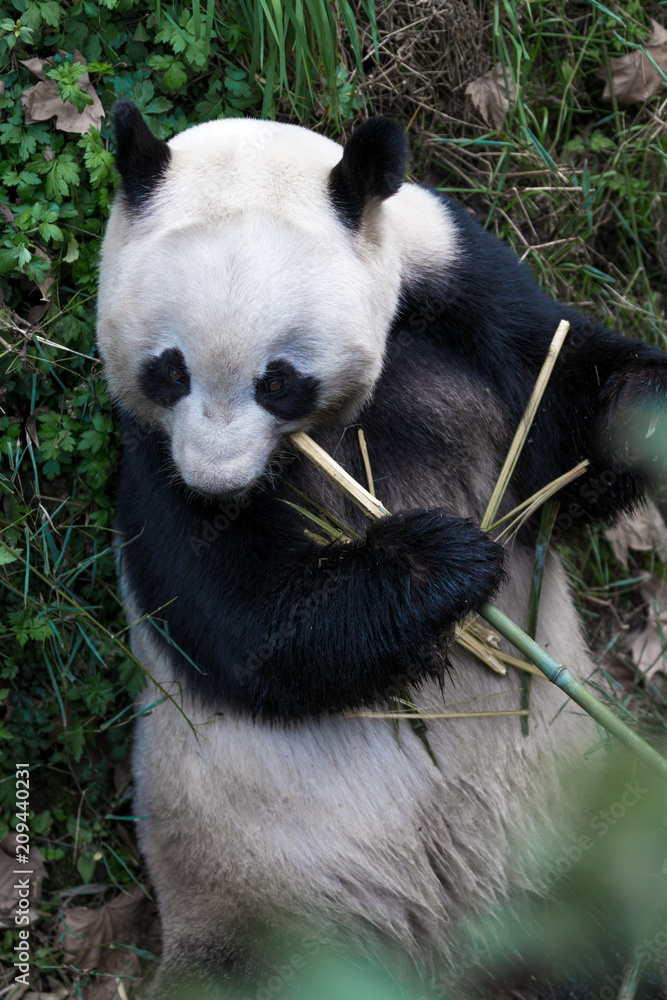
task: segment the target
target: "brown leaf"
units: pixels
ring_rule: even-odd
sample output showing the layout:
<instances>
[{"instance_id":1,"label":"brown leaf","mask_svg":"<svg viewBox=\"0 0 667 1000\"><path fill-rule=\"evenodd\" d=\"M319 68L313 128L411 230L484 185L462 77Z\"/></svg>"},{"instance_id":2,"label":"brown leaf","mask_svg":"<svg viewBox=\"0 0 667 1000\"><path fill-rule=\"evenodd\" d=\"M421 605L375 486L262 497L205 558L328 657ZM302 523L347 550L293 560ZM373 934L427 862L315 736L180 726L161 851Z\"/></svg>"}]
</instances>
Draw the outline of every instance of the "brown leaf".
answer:
<instances>
[{"instance_id":1,"label":"brown leaf","mask_svg":"<svg viewBox=\"0 0 667 1000\"><path fill-rule=\"evenodd\" d=\"M99 967L94 970L99 974L82 987L81 994L81 1000L127 1000L134 980L138 978L140 971L140 964L138 956L134 952L122 949L106 951L101 958Z\"/></svg>"},{"instance_id":2,"label":"brown leaf","mask_svg":"<svg viewBox=\"0 0 667 1000\"><path fill-rule=\"evenodd\" d=\"M62 986L48 992L38 992L30 991L24 994L21 1000L65 1000L71 994L67 987Z\"/></svg>"},{"instance_id":3,"label":"brown leaf","mask_svg":"<svg viewBox=\"0 0 667 1000\"><path fill-rule=\"evenodd\" d=\"M15 221L14 216L9 206L2 204L0 207L0 215L15 231L18 228Z\"/></svg>"},{"instance_id":4,"label":"brown leaf","mask_svg":"<svg viewBox=\"0 0 667 1000\"><path fill-rule=\"evenodd\" d=\"M128 892L119 894L109 903L98 908L76 907L68 910L61 918L61 937L66 961L74 963L78 968L89 969L98 967L104 950L113 943L137 935L145 918L150 910L150 901L140 886L133 886Z\"/></svg>"},{"instance_id":5,"label":"brown leaf","mask_svg":"<svg viewBox=\"0 0 667 1000\"><path fill-rule=\"evenodd\" d=\"M466 86L465 94L470 96L474 104L488 124L498 129L503 127L505 113L510 110L516 96L513 81L509 73L505 76L502 63L498 62L493 69L482 76L472 81Z\"/></svg>"},{"instance_id":6,"label":"brown leaf","mask_svg":"<svg viewBox=\"0 0 667 1000\"><path fill-rule=\"evenodd\" d=\"M37 286L41 293L43 302L50 304L51 299L48 293L54 282L54 278L51 276L47 276L42 282L38 282ZM33 249L34 255L41 257L47 261L50 265L52 261L48 254L40 247L36 245Z\"/></svg>"},{"instance_id":7,"label":"brown leaf","mask_svg":"<svg viewBox=\"0 0 667 1000\"><path fill-rule=\"evenodd\" d=\"M37 326L48 310L50 303L50 299L49 301L38 303L30 309L26 318L26 322L32 327Z\"/></svg>"},{"instance_id":8,"label":"brown leaf","mask_svg":"<svg viewBox=\"0 0 667 1000\"><path fill-rule=\"evenodd\" d=\"M626 515L612 528L607 529L605 533L607 538L611 544L616 558L627 569L629 550L640 551L648 551L655 550L662 561L667 561L667 527L659 511L653 502L649 502L646 507L641 509L630 515Z\"/></svg>"},{"instance_id":9,"label":"brown leaf","mask_svg":"<svg viewBox=\"0 0 667 1000\"><path fill-rule=\"evenodd\" d=\"M596 681L598 678L603 688L612 698L618 694L614 689L613 680L629 691L634 691L636 684L636 673L620 655L612 648L596 653L594 658L604 672L602 675L596 675ZM609 676L613 681L605 680L605 675Z\"/></svg>"},{"instance_id":10,"label":"brown leaf","mask_svg":"<svg viewBox=\"0 0 667 1000\"><path fill-rule=\"evenodd\" d=\"M128 754L115 765L113 775L116 794L120 796L130 784L132 780L131 756Z\"/></svg>"},{"instance_id":11,"label":"brown leaf","mask_svg":"<svg viewBox=\"0 0 667 1000\"><path fill-rule=\"evenodd\" d=\"M46 81L46 74L43 68L45 61L38 57L34 57L27 60L21 60L20 62L41 81ZM50 67L53 59L50 59L46 61Z\"/></svg>"},{"instance_id":12,"label":"brown leaf","mask_svg":"<svg viewBox=\"0 0 667 1000\"><path fill-rule=\"evenodd\" d=\"M664 79L658 70L642 51L636 50L624 56L610 59L610 78L605 67L597 68L595 75L606 82L602 96L603 100L610 100L612 84L617 102L630 104L644 101L664 86ZM644 47L647 52L663 72L667 72L667 29L652 19L653 33L649 41Z\"/></svg>"},{"instance_id":13,"label":"brown leaf","mask_svg":"<svg viewBox=\"0 0 667 1000\"><path fill-rule=\"evenodd\" d=\"M47 79L44 67L50 68L54 57L44 60L35 57L21 62L38 78L40 82L24 91L21 98L26 124L49 119L55 116L57 128L63 131L85 134L93 127L100 129L105 112L86 71L79 80L80 88L92 97L94 103L86 106L80 113L73 105L62 100L55 80ZM85 61L78 51L74 55L75 60L85 65Z\"/></svg>"},{"instance_id":14,"label":"brown leaf","mask_svg":"<svg viewBox=\"0 0 667 1000\"><path fill-rule=\"evenodd\" d=\"M38 848L30 843L29 859L30 863L24 866L17 862L17 846L16 833L10 832L0 844L0 917L4 925L8 917L13 927L19 899L17 887L19 880L30 879L30 921L37 919L38 913L37 908L41 898L42 881L46 876L44 859ZM25 867L26 874L14 874Z\"/></svg>"},{"instance_id":15,"label":"brown leaf","mask_svg":"<svg viewBox=\"0 0 667 1000\"><path fill-rule=\"evenodd\" d=\"M663 636L667 636L667 593L664 582L654 575L649 578L639 589L648 606L648 621L642 632L635 636L630 645L633 660L637 667L643 672L646 679L651 680L656 673L661 672L667 674L667 666Z\"/></svg>"},{"instance_id":16,"label":"brown leaf","mask_svg":"<svg viewBox=\"0 0 667 1000\"><path fill-rule=\"evenodd\" d=\"M40 447L36 423L36 417L34 412L29 414L26 420L26 431L32 442L36 448Z\"/></svg>"}]
</instances>

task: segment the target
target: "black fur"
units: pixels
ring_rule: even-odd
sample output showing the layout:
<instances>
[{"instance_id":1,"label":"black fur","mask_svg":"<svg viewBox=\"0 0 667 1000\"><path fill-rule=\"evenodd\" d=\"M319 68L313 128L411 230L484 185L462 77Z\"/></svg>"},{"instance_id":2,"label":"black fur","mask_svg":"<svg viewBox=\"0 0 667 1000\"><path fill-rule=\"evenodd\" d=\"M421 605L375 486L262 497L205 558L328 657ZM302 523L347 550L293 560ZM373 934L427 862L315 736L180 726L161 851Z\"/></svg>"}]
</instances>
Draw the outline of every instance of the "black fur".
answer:
<instances>
[{"instance_id":1,"label":"black fur","mask_svg":"<svg viewBox=\"0 0 667 1000\"><path fill-rule=\"evenodd\" d=\"M141 613L159 612L158 627L170 637L174 659L190 689L209 702L268 718L295 719L372 703L396 690L397 678L414 682L443 674L437 640L459 620L491 597L502 579L502 551L467 521L424 510L402 513L369 528L365 543L319 549L307 542L302 515L278 500L295 498L283 483L219 510L170 480L167 443L128 421L117 523L128 541L122 555ZM371 444L374 475L379 483L399 482L406 468L426 477L457 462L458 440L447 440L432 431L434 402L423 385L440 387L445 396L455 374L466 373L480 400L489 393L507 414L509 429L518 423L559 320L565 316L573 324L515 476L519 496L527 496L586 457L591 458L591 472L561 492L560 529L611 516L634 505L645 487L640 471L629 469L621 446L613 444L610 430L629 401L665 399L667 359L659 350L615 336L545 296L512 252L452 204L463 244L458 263L440 285L406 288L390 340L386 365L373 399L360 418ZM357 447L344 436L337 455L359 479ZM289 469L289 479L302 486L300 458ZM464 447L478 448L473 437Z\"/></svg>"},{"instance_id":2,"label":"black fur","mask_svg":"<svg viewBox=\"0 0 667 1000\"><path fill-rule=\"evenodd\" d=\"M128 100L123 99L116 102L113 112L113 121L116 145L115 161L123 181L123 190L128 203L136 208L144 205L159 183L169 166L171 154L167 143L153 135L135 104Z\"/></svg>"},{"instance_id":3,"label":"black fur","mask_svg":"<svg viewBox=\"0 0 667 1000\"><path fill-rule=\"evenodd\" d=\"M286 360L278 360L271 363L265 374L257 381L255 395L257 402L278 418L286 420L295 420L311 412L316 405L319 388L319 380L314 377L301 374ZM282 382L282 387L276 391L271 387Z\"/></svg>"},{"instance_id":4,"label":"black fur","mask_svg":"<svg viewBox=\"0 0 667 1000\"><path fill-rule=\"evenodd\" d=\"M154 436L136 436L136 425L126 425L125 434L135 445L126 450L118 508L118 522L126 538L133 539L123 552L124 563L142 608L153 610L176 598L156 619L165 619L174 645L173 653L197 695L222 706L229 705L268 718L292 719L347 709L381 699L412 662L416 680L443 674L438 643L443 634L492 595L502 578L503 550L468 521L446 517L439 511L409 510L371 526L364 544L338 545L322 549L305 538L303 517L278 499L295 497L282 484L243 507L226 503L223 530L215 529L217 510L167 478L167 446Z\"/></svg>"},{"instance_id":5,"label":"black fur","mask_svg":"<svg viewBox=\"0 0 667 1000\"><path fill-rule=\"evenodd\" d=\"M407 141L402 129L392 120L382 117L374 117L359 126L345 145L342 159L333 169L330 175L329 190L333 203L346 225L355 228L359 225L365 207L373 200L384 200L397 192L402 182L408 159Z\"/></svg>"},{"instance_id":6,"label":"black fur","mask_svg":"<svg viewBox=\"0 0 667 1000\"><path fill-rule=\"evenodd\" d=\"M190 392L190 377L184 357L180 350L174 348L163 351L161 355L152 358L144 363L139 374L139 386L142 392L148 399L165 407L171 406Z\"/></svg>"}]
</instances>

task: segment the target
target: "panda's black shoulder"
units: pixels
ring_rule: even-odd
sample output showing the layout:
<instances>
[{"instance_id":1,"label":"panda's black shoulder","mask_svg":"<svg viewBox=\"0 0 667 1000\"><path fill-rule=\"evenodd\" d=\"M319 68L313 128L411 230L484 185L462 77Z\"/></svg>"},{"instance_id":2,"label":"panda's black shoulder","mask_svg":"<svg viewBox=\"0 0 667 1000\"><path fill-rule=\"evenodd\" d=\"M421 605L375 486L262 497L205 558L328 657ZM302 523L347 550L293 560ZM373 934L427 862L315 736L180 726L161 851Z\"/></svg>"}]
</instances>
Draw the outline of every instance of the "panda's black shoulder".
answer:
<instances>
[{"instance_id":1,"label":"panda's black shoulder","mask_svg":"<svg viewBox=\"0 0 667 1000\"><path fill-rule=\"evenodd\" d=\"M516 419L523 412L528 393L561 319L568 319L574 326L583 320L574 310L556 301L541 288L530 270L509 245L487 230L457 201L447 195L432 191L435 210L441 202L454 232L452 256L445 263L426 267L403 284L399 306L390 336L390 343L399 344L404 351L424 350L426 346L444 362L489 386L508 406Z\"/></svg>"},{"instance_id":2,"label":"panda's black shoulder","mask_svg":"<svg viewBox=\"0 0 667 1000\"><path fill-rule=\"evenodd\" d=\"M452 197L442 192L431 191L432 195L442 204L455 231L455 254L449 270L446 288L450 299L466 301L466 305L495 306L492 316L500 310L511 309L510 325L514 326L524 316L532 320L547 313L557 312L559 305L541 289L531 271L509 244L485 228L468 208Z\"/></svg>"}]
</instances>

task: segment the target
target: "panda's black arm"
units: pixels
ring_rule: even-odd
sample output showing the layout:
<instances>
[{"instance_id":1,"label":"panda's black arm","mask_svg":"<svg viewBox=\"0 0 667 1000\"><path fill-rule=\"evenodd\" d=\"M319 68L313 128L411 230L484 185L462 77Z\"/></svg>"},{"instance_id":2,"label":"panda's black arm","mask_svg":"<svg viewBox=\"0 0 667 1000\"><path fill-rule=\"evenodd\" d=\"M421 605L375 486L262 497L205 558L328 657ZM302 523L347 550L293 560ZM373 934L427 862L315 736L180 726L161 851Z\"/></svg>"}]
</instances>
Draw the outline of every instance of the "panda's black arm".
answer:
<instances>
[{"instance_id":1,"label":"panda's black arm","mask_svg":"<svg viewBox=\"0 0 667 1000\"><path fill-rule=\"evenodd\" d=\"M667 355L653 347L613 335L579 316L570 315L571 330L545 395L518 470L519 479L527 495L584 459L590 463L587 473L558 493L560 508L557 523L558 532L600 520L610 521L621 511L630 510L650 486L665 478L664 453L660 455L660 442L665 436L667 405ZM651 423L654 431L645 437Z\"/></svg>"},{"instance_id":2,"label":"panda's black arm","mask_svg":"<svg viewBox=\"0 0 667 1000\"><path fill-rule=\"evenodd\" d=\"M503 552L468 520L446 517L441 510L412 510L372 523L363 542L317 549L290 567L289 579L283 577L275 601L268 601L269 614L263 616L264 633L243 659L239 676L253 711L265 716L296 717L348 709L381 702L430 677L442 680L444 665L442 640L451 634L454 624L481 607L485 595L492 596L502 578Z\"/></svg>"},{"instance_id":3,"label":"panda's black arm","mask_svg":"<svg viewBox=\"0 0 667 1000\"><path fill-rule=\"evenodd\" d=\"M267 719L295 719L372 704L429 676L442 677L444 663L437 642L455 624L491 597L502 579L503 551L467 520L445 517L442 512L417 510L392 516L372 525L364 542L322 548L310 545L303 533L303 518L272 495L258 494L246 504L208 505L168 479L164 447L149 436L138 441L126 429L126 444L117 509L117 523L127 541L122 554L122 572L135 606L153 618L163 637L154 636L172 658L187 689L221 710L231 707Z\"/></svg>"},{"instance_id":4,"label":"panda's black arm","mask_svg":"<svg viewBox=\"0 0 667 1000\"><path fill-rule=\"evenodd\" d=\"M508 246L485 231L457 203L448 203L463 251L443 284L418 289L406 300L399 322L398 336L408 341L418 334L420 316L428 319L428 338L444 359L481 378L503 402L513 427L518 424L560 319L568 319L572 327L562 349L516 473L519 494L528 496L586 458L591 463L588 473L561 492L560 528L609 518L635 504L659 469L649 442L641 455L631 445L627 437L636 424L631 411L650 409L657 418L667 402L667 355L657 348L614 334L543 293L530 273ZM645 414L639 417L648 426L651 418ZM653 433L653 443L660 441L660 433Z\"/></svg>"}]
</instances>

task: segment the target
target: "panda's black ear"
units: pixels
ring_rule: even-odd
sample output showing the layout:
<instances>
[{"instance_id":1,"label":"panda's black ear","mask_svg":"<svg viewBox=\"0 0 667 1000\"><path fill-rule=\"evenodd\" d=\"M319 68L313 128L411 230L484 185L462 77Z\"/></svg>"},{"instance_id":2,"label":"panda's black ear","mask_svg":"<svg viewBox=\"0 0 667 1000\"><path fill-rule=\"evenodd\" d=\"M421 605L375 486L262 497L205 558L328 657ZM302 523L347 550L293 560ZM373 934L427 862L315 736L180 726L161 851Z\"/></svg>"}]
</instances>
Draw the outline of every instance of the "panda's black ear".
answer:
<instances>
[{"instance_id":1,"label":"panda's black ear","mask_svg":"<svg viewBox=\"0 0 667 1000\"><path fill-rule=\"evenodd\" d=\"M389 118L374 116L357 128L345 146L342 159L333 169L330 175L329 188L332 201L346 224L355 229L360 223L364 209L370 202L384 200L397 192L402 182L407 164L408 154L407 140L401 127Z\"/></svg>"},{"instance_id":2,"label":"panda's black ear","mask_svg":"<svg viewBox=\"0 0 667 1000\"><path fill-rule=\"evenodd\" d=\"M130 101L123 99L114 104L113 121L116 145L115 161L123 182L123 188L127 201L134 207L140 207L147 199L158 184L168 168L171 154L166 142L155 137L150 130L136 105Z\"/></svg>"}]
</instances>

